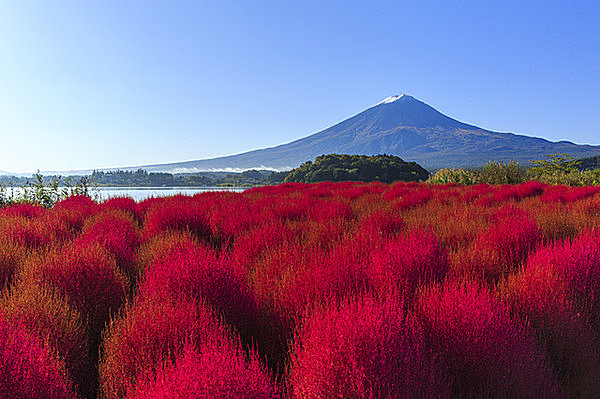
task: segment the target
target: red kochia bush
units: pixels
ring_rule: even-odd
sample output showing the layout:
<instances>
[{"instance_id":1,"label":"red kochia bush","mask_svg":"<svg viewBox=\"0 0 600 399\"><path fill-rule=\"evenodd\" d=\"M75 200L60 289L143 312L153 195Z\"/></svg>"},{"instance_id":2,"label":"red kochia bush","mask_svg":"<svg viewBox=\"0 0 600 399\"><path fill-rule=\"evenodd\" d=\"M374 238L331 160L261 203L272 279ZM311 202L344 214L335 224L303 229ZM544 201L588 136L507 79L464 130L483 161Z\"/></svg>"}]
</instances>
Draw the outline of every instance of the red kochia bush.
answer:
<instances>
[{"instance_id":1,"label":"red kochia bush","mask_svg":"<svg viewBox=\"0 0 600 399\"><path fill-rule=\"evenodd\" d=\"M239 349L213 345L204 345L200 351L190 344L186 344L181 354L174 363L170 363L158 370L156 374L139 382L134 389L129 390L128 399L185 399L189 398L204 399L222 398L237 399L276 399L280 397L278 388L272 381L261 365L257 357L252 353L247 361L246 354Z\"/></svg>"},{"instance_id":2,"label":"red kochia bush","mask_svg":"<svg viewBox=\"0 0 600 399\"><path fill-rule=\"evenodd\" d=\"M368 250L356 245L350 240L343 240L329 252L322 251L319 247L302 245L301 243L286 243L276 248L272 248L268 251L251 276L254 291L263 306L271 309L287 322L293 322L304 313L305 309L315 302L337 298L342 298L347 295L360 291L365 288L367 278L363 270L368 264L369 257L364 255Z\"/></svg>"},{"instance_id":3,"label":"red kochia bush","mask_svg":"<svg viewBox=\"0 0 600 399\"><path fill-rule=\"evenodd\" d=\"M183 297L189 297L207 302L224 317L226 321L238 328L241 332L252 331L252 325L257 319L257 307L243 276L236 273L228 260L225 256L218 257L213 250L204 245L196 244L177 250L172 251L167 258L157 261L146 270L144 278L140 283L138 295L142 298L162 298L176 300Z\"/></svg>"},{"instance_id":4,"label":"red kochia bush","mask_svg":"<svg viewBox=\"0 0 600 399\"><path fill-rule=\"evenodd\" d=\"M232 246L231 255L232 261L237 270L245 273L253 270L258 257L262 253L270 248L275 247L283 242L288 242L294 237L294 233L286 223L276 220L269 220L245 232L236 238Z\"/></svg>"},{"instance_id":5,"label":"red kochia bush","mask_svg":"<svg viewBox=\"0 0 600 399\"><path fill-rule=\"evenodd\" d=\"M423 205L430 201L433 197L433 191L423 186L420 186L415 183L406 183L398 181L390 185L388 190L383 193L383 198L387 201L392 202L394 208L398 210L403 210Z\"/></svg>"},{"instance_id":6,"label":"red kochia bush","mask_svg":"<svg viewBox=\"0 0 600 399\"><path fill-rule=\"evenodd\" d=\"M403 210L423 205L430 201L433 197L433 191L419 187L418 189L414 189L401 198L395 199L393 202L393 207L399 210Z\"/></svg>"},{"instance_id":7,"label":"red kochia bush","mask_svg":"<svg viewBox=\"0 0 600 399\"><path fill-rule=\"evenodd\" d=\"M139 208L138 203L130 197L113 197L101 203L99 207L103 210L120 210L125 211L131 214L138 222L141 218L141 212Z\"/></svg>"},{"instance_id":8,"label":"red kochia bush","mask_svg":"<svg viewBox=\"0 0 600 399\"><path fill-rule=\"evenodd\" d=\"M387 190L384 191L382 196L385 200L390 202L397 199L401 199L411 192L414 186L409 185L401 181L397 181L388 186Z\"/></svg>"},{"instance_id":9,"label":"red kochia bush","mask_svg":"<svg viewBox=\"0 0 600 399\"><path fill-rule=\"evenodd\" d=\"M338 218L345 219L349 219L353 217L353 213L351 207L347 204L343 202L334 200L318 200L308 209L307 216L310 220L323 221Z\"/></svg>"},{"instance_id":10,"label":"red kochia bush","mask_svg":"<svg viewBox=\"0 0 600 399\"><path fill-rule=\"evenodd\" d=\"M141 218L143 219L145 216L146 212L153 208L158 207L165 201L166 197L149 197L137 203L137 208Z\"/></svg>"},{"instance_id":11,"label":"red kochia bush","mask_svg":"<svg viewBox=\"0 0 600 399\"><path fill-rule=\"evenodd\" d=\"M56 218L51 213L47 212L38 216L32 217L16 214L0 215L0 244L8 240L27 248L40 248L55 242L61 242L67 239L70 235L69 228L65 222Z\"/></svg>"},{"instance_id":12,"label":"red kochia bush","mask_svg":"<svg viewBox=\"0 0 600 399\"><path fill-rule=\"evenodd\" d=\"M506 207L500 209L495 216L492 224L488 230L480 239L480 241L490 243L498 253L501 262L508 266L516 266L525 259L528 254L538 243L542 238L540 233L534 220L527 212L517 208Z\"/></svg>"},{"instance_id":13,"label":"red kochia bush","mask_svg":"<svg viewBox=\"0 0 600 399\"><path fill-rule=\"evenodd\" d=\"M453 397L482 398L522 397L527 398L550 398L561 397L553 373L546 367L544 355L539 350L535 341L519 323L512 319L503 304L484 289L474 283L457 284L450 283L442 287L434 287L422 293L416 305L417 313L424 326L427 341L441 357L446 371L454 380Z\"/></svg>"},{"instance_id":14,"label":"red kochia bush","mask_svg":"<svg viewBox=\"0 0 600 399\"><path fill-rule=\"evenodd\" d=\"M443 279L448 271L448 261L446 253L441 247L435 235L430 231L417 230L396 238L388 239L381 249L375 250L372 259L371 266L367 270L373 284L377 291L386 291L390 286L394 289L399 289L401 294L411 297L415 289L421 284Z\"/></svg>"},{"instance_id":15,"label":"red kochia bush","mask_svg":"<svg viewBox=\"0 0 600 399\"><path fill-rule=\"evenodd\" d=\"M500 203L505 202L511 200L516 200L520 199L519 195L517 191L516 186L507 184L508 185L503 185L498 187L494 193L493 199L496 203Z\"/></svg>"},{"instance_id":16,"label":"red kochia bush","mask_svg":"<svg viewBox=\"0 0 600 399\"><path fill-rule=\"evenodd\" d=\"M16 243L12 239L8 239L0 234L0 290L1 290L11 284L16 273L19 267L25 259L26 253L25 247Z\"/></svg>"},{"instance_id":17,"label":"red kochia bush","mask_svg":"<svg viewBox=\"0 0 600 399\"><path fill-rule=\"evenodd\" d=\"M135 268L135 275L139 280L148 268L156 262L162 262L169 258L174 252L198 245L198 241L187 231L176 231L170 230L154 236L146 241L138 248L136 257Z\"/></svg>"},{"instance_id":18,"label":"red kochia bush","mask_svg":"<svg viewBox=\"0 0 600 399\"><path fill-rule=\"evenodd\" d=\"M542 194L544 191L545 186L543 184L536 181L530 181L519 185L515 187L516 192L521 199L529 197L533 197Z\"/></svg>"},{"instance_id":19,"label":"red kochia bush","mask_svg":"<svg viewBox=\"0 0 600 399\"><path fill-rule=\"evenodd\" d=\"M98 336L111 312L117 311L125 299L127 280L118 270L114 259L99 243L91 242L78 242L61 249L55 249L50 251L42 257L30 259L24 267L20 277L24 281L34 282L49 288L53 288L66 297L68 301L78 309L88 321L92 334Z\"/></svg>"},{"instance_id":20,"label":"red kochia bush","mask_svg":"<svg viewBox=\"0 0 600 399\"><path fill-rule=\"evenodd\" d=\"M0 298L0 311L11 324L19 324L48 343L65 362L66 369L77 387L78 392L88 397L94 389L93 366L88 354L88 341L86 328L78 311L71 306L62 298L51 291L29 282L18 282L10 291Z\"/></svg>"},{"instance_id":21,"label":"red kochia bush","mask_svg":"<svg viewBox=\"0 0 600 399\"><path fill-rule=\"evenodd\" d=\"M600 358L594 335L584 319L578 315L573 306L566 283L555 271L541 267L532 262L518 274L509 276L499 287L501 296L509 305L513 313L521 320L528 323L535 331L538 342L544 347L552 366L560 380L563 381L570 397L575 398L583 398L594 397L600 390L600 371L597 365L600 364Z\"/></svg>"},{"instance_id":22,"label":"red kochia bush","mask_svg":"<svg viewBox=\"0 0 600 399\"><path fill-rule=\"evenodd\" d=\"M369 253L369 248L358 246L351 240L344 240L327 252L313 246L305 246L298 242L284 243L278 247L273 247L266 251L248 277L260 308L267 316L266 323L259 332L259 343L269 342L268 353L270 364L281 365L287 354L288 340L292 337L295 326L304 313L313 303L342 298L363 290L366 286L367 279L363 269L367 267L369 257L364 253Z\"/></svg>"},{"instance_id":23,"label":"red kochia bush","mask_svg":"<svg viewBox=\"0 0 600 399\"><path fill-rule=\"evenodd\" d=\"M58 202L50 212L54 217L66 222L71 230L76 233L80 231L86 218L94 213L97 209L98 205L89 197L81 195L75 195Z\"/></svg>"},{"instance_id":24,"label":"red kochia bush","mask_svg":"<svg viewBox=\"0 0 600 399\"><path fill-rule=\"evenodd\" d=\"M43 215L46 211L46 209L39 205L26 203L20 203L22 204L17 204L4 208L0 212L0 214L11 216L21 216L29 218L37 217Z\"/></svg>"},{"instance_id":25,"label":"red kochia bush","mask_svg":"<svg viewBox=\"0 0 600 399\"><path fill-rule=\"evenodd\" d=\"M82 233L78 238L78 241L89 242L98 242L115 257L116 262L121 271L130 277L134 277L135 273L134 267L135 259L135 251L140 243L139 233L134 224L133 217L124 211L118 210L101 211L85 221Z\"/></svg>"},{"instance_id":26,"label":"red kochia bush","mask_svg":"<svg viewBox=\"0 0 600 399\"><path fill-rule=\"evenodd\" d=\"M272 197L266 197L257 201L257 206L266 214L269 219L278 220L299 220L305 218L308 211L314 203L314 201L308 198L302 197L299 192L294 195L287 195L276 200Z\"/></svg>"},{"instance_id":27,"label":"red kochia bush","mask_svg":"<svg viewBox=\"0 0 600 399\"><path fill-rule=\"evenodd\" d=\"M207 213L207 217L211 227L213 238L216 243L223 244L231 242L234 238L250 228L265 221L265 217L260 208L255 205L249 198L238 193L230 192L205 192L203 193L195 194L193 198L196 204L205 209Z\"/></svg>"},{"instance_id":28,"label":"red kochia bush","mask_svg":"<svg viewBox=\"0 0 600 399\"><path fill-rule=\"evenodd\" d=\"M593 196L599 192L600 188L596 186L574 187L562 186L552 186L547 188L541 198L544 202L559 202L568 203L578 201Z\"/></svg>"},{"instance_id":29,"label":"red kochia bush","mask_svg":"<svg viewBox=\"0 0 600 399\"><path fill-rule=\"evenodd\" d=\"M333 306L316 309L301 326L294 346L289 374L291 398L316 398L450 398L450 386L439 370L429 349L425 346L422 332L413 317L402 310L402 305L390 300L377 300L367 296L363 299L350 300L339 307Z\"/></svg>"},{"instance_id":30,"label":"red kochia bush","mask_svg":"<svg viewBox=\"0 0 600 399\"><path fill-rule=\"evenodd\" d=\"M182 351L185 343L189 341L197 347L210 344L226 346L227 342L225 330L218 324L210 311L204 306L199 306L192 301L183 299L178 302L161 299L155 300L138 301L126 309L122 317L112 322L104 338L102 359L99 366L100 380L100 393L102 398L122 398L129 387L135 386L138 379L149 376L167 361L174 361Z\"/></svg>"},{"instance_id":31,"label":"red kochia bush","mask_svg":"<svg viewBox=\"0 0 600 399\"><path fill-rule=\"evenodd\" d=\"M563 243L558 243L539 249L531 258L528 263L528 267L544 270L548 273L556 273L564 283L572 299L576 310L600 333L600 231L585 231L574 239Z\"/></svg>"},{"instance_id":32,"label":"red kochia bush","mask_svg":"<svg viewBox=\"0 0 600 399\"><path fill-rule=\"evenodd\" d=\"M301 237L304 245L317 248L323 251L326 251L336 246L347 235L353 223L345 218L337 218L318 220L306 220L290 222L297 235Z\"/></svg>"},{"instance_id":33,"label":"red kochia bush","mask_svg":"<svg viewBox=\"0 0 600 399\"><path fill-rule=\"evenodd\" d=\"M47 245L52 241L52 237L42 224L34 222L30 219L24 216L0 216L0 236L3 241L9 240L22 246L30 248L38 248Z\"/></svg>"},{"instance_id":34,"label":"red kochia bush","mask_svg":"<svg viewBox=\"0 0 600 399\"><path fill-rule=\"evenodd\" d=\"M468 248L455 261L453 267L458 274L476 278L491 282L497 281L501 276L507 275L519 265L538 244L542 239L542 235L535 222L527 212L518 208L504 207L491 217L491 222L486 230L482 234L478 235Z\"/></svg>"},{"instance_id":35,"label":"red kochia bush","mask_svg":"<svg viewBox=\"0 0 600 399\"><path fill-rule=\"evenodd\" d=\"M378 210L369 214L368 214L359 222L359 226L356 234L358 239L362 241L372 240L380 238L385 238L393 236L403 231L404 227L404 223L400 216L391 211L382 210Z\"/></svg>"},{"instance_id":36,"label":"red kochia bush","mask_svg":"<svg viewBox=\"0 0 600 399\"><path fill-rule=\"evenodd\" d=\"M152 205L145 213L144 222L143 237L147 239L161 232L169 230L188 230L198 237L206 239L210 237L211 229L205 210L198 201L196 201L191 197L180 195L166 198Z\"/></svg>"},{"instance_id":37,"label":"red kochia bush","mask_svg":"<svg viewBox=\"0 0 600 399\"><path fill-rule=\"evenodd\" d=\"M26 333L22 326L15 324L9 324L0 313L0 397L8 398L52 399L73 398L77 397L72 391L63 363L44 345L42 341Z\"/></svg>"}]
</instances>

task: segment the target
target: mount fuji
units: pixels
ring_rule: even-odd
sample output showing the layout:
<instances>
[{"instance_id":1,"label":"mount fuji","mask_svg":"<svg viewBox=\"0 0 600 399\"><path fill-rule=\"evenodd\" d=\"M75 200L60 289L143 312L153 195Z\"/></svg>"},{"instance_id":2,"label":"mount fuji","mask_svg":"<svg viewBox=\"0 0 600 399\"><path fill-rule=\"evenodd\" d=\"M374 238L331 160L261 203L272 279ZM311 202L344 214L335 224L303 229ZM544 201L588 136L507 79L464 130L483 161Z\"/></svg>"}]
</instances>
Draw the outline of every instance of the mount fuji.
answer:
<instances>
[{"instance_id":1,"label":"mount fuji","mask_svg":"<svg viewBox=\"0 0 600 399\"><path fill-rule=\"evenodd\" d=\"M286 144L224 157L184 162L141 166L145 170L178 173L212 170L226 170L263 169L288 170L296 167L304 161L311 160L320 155L332 153L373 155L385 153L398 156L407 161L415 161L429 170L447 167L462 167L479 166L490 160L507 162L513 160L525 165L531 160L545 159L547 155L560 152L579 158L600 155L600 146L580 145L567 141L553 142L545 139L516 134L495 132L457 121L439 112L432 107L409 95L398 95L389 97L354 116L324 130Z\"/></svg>"}]
</instances>

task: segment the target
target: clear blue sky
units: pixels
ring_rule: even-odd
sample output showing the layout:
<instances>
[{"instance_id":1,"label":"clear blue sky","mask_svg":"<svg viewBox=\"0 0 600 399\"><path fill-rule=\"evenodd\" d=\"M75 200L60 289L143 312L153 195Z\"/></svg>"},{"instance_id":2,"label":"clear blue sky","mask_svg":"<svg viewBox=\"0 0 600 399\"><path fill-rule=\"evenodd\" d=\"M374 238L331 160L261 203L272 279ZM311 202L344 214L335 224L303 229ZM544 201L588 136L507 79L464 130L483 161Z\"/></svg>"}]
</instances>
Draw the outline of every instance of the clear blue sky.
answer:
<instances>
[{"instance_id":1,"label":"clear blue sky","mask_svg":"<svg viewBox=\"0 0 600 399\"><path fill-rule=\"evenodd\" d=\"M199 159L237 153L287 142L317 132L364 109L393 94L409 93L454 118L496 131L506 131L580 143L600 144L600 6L598 1L277 1L246 1L8 0L0 2L0 170L20 172L110 167Z\"/></svg>"}]
</instances>

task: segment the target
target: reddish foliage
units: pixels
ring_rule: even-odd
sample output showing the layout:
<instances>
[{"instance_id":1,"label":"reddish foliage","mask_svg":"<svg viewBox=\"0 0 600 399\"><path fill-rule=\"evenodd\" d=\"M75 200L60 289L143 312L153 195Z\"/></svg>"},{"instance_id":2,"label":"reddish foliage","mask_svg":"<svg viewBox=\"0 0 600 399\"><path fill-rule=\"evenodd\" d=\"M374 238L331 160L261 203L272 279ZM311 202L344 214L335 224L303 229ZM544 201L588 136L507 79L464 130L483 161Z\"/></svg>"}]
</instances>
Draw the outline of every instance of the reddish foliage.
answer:
<instances>
[{"instance_id":1,"label":"reddish foliage","mask_svg":"<svg viewBox=\"0 0 600 399\"><path fill-rule=\"evenodd\" d=\"M560 397L560 393L552 372L548 370L543 353L538 348L535 341L519 323L511 318L506 308L487 291L472 282L463 284L448 284L443 287L435 287L423 292L416 306L418 314L424 325L427 341L441 357L446 371L454 380L454 397Z\"/></svg>"},{"instance_id":2,"label":"reddish foliage","mask_svg":"<svg viewBox=\"0 0 600 399\"><path fill-rule=\"evenodd\" d=\"M276 389L259 358L301 397L324 397L330 393L303 390L302 386L338 388L350 396L378 397L443 395L446 376L452 381L452 396L553 397L558 393L550 366L570 397L592 397L598 390L600 318L600 245L598 188L549 186L534 182L513 186L481 185L465 187L459 185L331 183L289 184L248 190L243 193L218 192L149 199L138 203L125 197L96 204L87 197L74 196L47 210L36 206L21 205L0 209L0 283L4 290L1 303L11 322L20 323L64 358L69 373L81 395L94 397L95 370L85 371L103 345L100 396L203 395L205 384L222 388L223 395L270 396ZM444 376L428 377L436 367L432 357L438 356ZM387 299L362 299L365 295L402 297L400 304ZM420 361L426 364L417 372L412 371ZM130 302L118 317L123 302ZM112 314L116 319L104 330ZM439 354L431 355L428 344ZM294 353L289 350L295 336Z\"/></svg>"},{"instance_id":3,"label":"reddish foliage","mask_svg":"<svg viewBox=\"0 0 600 399\"><path fill-rule=\"evenodd\" d=\"M146 239L150 238L157 234L170 230L174 230L189 231L199 238L208 239L211 233L209 222L204 208L196 201L191 197L181 195L177 195L163 199L155 203L146 210L144 220L143 237Z\"/></svg>"},{"instance_id":4,"label":"reddish foliage","mask_svg":"<svg viewBox=\"0 0 600 399\"><path fill-rule=\"evenodd\" d=\"M294 346L289 378L291 398L401 398L450 398L449 385L437 366L431 353L425 345L421 330L411 315L407 315L400 305L391 300L379 301L369 297L363 299L351 300L340 307L330 306L316 309L302 325Z\"/></svg>"},{"instance_id":5,"label":"reddish foliage","mask_svg":"<svg viewBox=\"0 0 600 399\"><path fill-rule=\"evenodd\" d=\"M15 216L20 216L30 218L38 217L43 215L46 211L46 209L39 205L26 203L14 204L16 205L9 206L0 210L0 215Z\"/></svg>"},{"instance_id":6,"label":"reddish foliage","mask_svg":"<svg viewBox=\"0 0 600 399\"><path fill-rule=\"evenodd\" d=\"M491 185L485 184L479 184L477 185L471 186L461 187L460 192L455 191L457 197L459 197L465 203L470 203L477 199L484 198L489 198L485 195L494 191Z\"/></svg>"},{"instance_id":7,"label":"reddish foliage","mask_svg":"<svg viewBox=\"0 0 600 399\"><path fill-rule=\"evenodd\" d=\"M166 231L147 240L138 248L135 266L135 274L138 279L142 276L148 268L156 262L161 262L167 260L173 252L198 245L197 241L189 232L173 231Z\"/></svg>"},{"instance_id":8,"label":"reddish foliage","mask_svg":"<svg viewBox=\"0 0 600 399\"><path fill-rule=\"evenodd\" d=\"M254 324L257 317L257 310L255 302L242 276L236 273L227 258L219 256L211 249L203 245L197 244L174 250L170 252L168 257L155 262L146 270L144 278L140 283L139 294L141 298L156 298L176 300L187 297L207 302L223 316L226 321L230 323L241 331L254 331Z\"/></svg>"},{"instance_id":9,"label":"reddish foliage","mask_svg":"<svg viewBox=\"0 0 600 399\"><path fill-rule=\"evenodd\" d=\"M404 182L396 182L391 184L387 190L383 193L383 197L385 200L390 202L396 199L402 198L409 194L412 186Z\"/></svg>"},{"instance_id":10,"label":"reddish foliage","mask_svg":"<svg viewBox=\"0 0 600 399\"><path fill-rule=\"evenodd\" d=\"M387 191L383 193L383 199L392 203L393 208L400 211L423 205L430 201L433 197L433 191L413 183L394 182Z\"/></svg>"},{"instance_id":11,"label":"reddish foliage","mask_svg":"<svg viewBox=\"0 0 600 399\"><path fill-rule=\"evenodd\" d=\"M26 254L26 250L24 246L15 243L12 239L8 239L0 234L0 291L11 284L18 269L25 259Z\"/></svg>"},{"instance_id":12,"label":"reddish foliage","mask_svg":"<svg viewBox=\"0 0 600 399\"><path fill-rule=\"evenodd\" d=\"M367 271L377 292L385 292L390 288L399 289L402 294L410 297L417 287L423 284L439 281L444 278L448 270L448 261L446 253L441 247L436 237L432 232L419 230L411 232L406 235L388 240L380 250L374 252L371 264Z\"/></svg>"},{"instance_id":13,"label":"reddish foliage","mask_svg":"<svg viewBox=\"0 0 600 399\"><path fill-rule=\"evenodd\" d=\"M113 197L107 200L106 200L100 204L99 208L102 210L120 210L128 212L137 220L141 220L141 213L139 205L136 201L129 197Z\"/></svg>"},{"instance_id":14,"label":"reddish foliage","mask_svg":"<svg viewBox=\"0 0 600 399\"><path fill-rule=\"evenodd\" d=\"M125 299L127 280L117 269L114 259L99 243L76 242L62 249L54 249L40 257L34 257L28 261L20 276L23 281L33 282L50 289L55 289L77 308L88 321L93 336L98 337L111 313L117 311Z\"/></svg>"},{"instance_id":15,"label":"reddish foliage","mask_svg":"<svg viewBox=\"0 0 600 399\"><path fill-rule=\"evenodd\" d=\"M520 320L528 323L535 331L537 340L543 345L553 368L561 381L564 381L570 397L593 397L600 389L600 371L597 366L600 362L600 357L593 333L586 324L585 320L578 314L570 300L566 283L558 274L548 268L536 267L535 262L516 275L510 276L500 289L500 293Z\"/></svg>"},{"instance_id":16,"label":"reddish foliage","mask_svg":"<svg viewBox=\"0 0 600 399\"><path fill-rule=\"evenodd\" d=\"M363 291L368 284L364 268L369 264L368 248L357 246L352 240L343 240L328 252L322 251L317 247L305 246L298 242L284 243L278 247L269 248L248 276L262 312L268 316L258 338L259 342L271 341L272 350L266 352L272 364L281 365L287 356L287 346L297 322L313 304L334 299L340 299L348 295Z\"/></svg>"},{"instance_id":17,"label":"reddish foliage","mask_svg":"<svg viewBox=\"0 0 600 399\"><path fill-rule=\"evenodd\" d=\"M285 318L294 319L302 315L307 307L318 301L342 297L362 290L366 285L367 279L363 270L369 259L364 252L365 248L355 246L352 241L344 240L329 253L321 251L317 247L305 246L300 243L286 243L267 252L262 261L250 275L250 279L258 298Z\"/></svg>"},{"instance_id":18,"label":"reddish foliage","mask_svg":"<svg viewBox=\"0 0 600 399\"><path fill-rule=\"evenodd\" d=\"M94 391L93 365L88 353L88 342L87 331L80 314L63 299L55 293L31 283L20 282L0 300L0 311L10 323L24 326L29 332L34 333L41 339L46 340L49 344L65 362L66 369L73 380L80 395L92 396Z\"/></svg>"},{"instance_id":19,"label":"reddish foliage","mask_svg":"<svg viewBox=\"0 0 600 399\"><path fill-rule=\"evenodd\" d=\"M122 398L129 387L135 387L138 380L148 377L168 361L174 361L182 352L186 342L190 342L198 348L208 345L228 345L225 331L217 322L213 315L204 307L187 300L182 300L176 303L166 300L149 300L136 302L128 308L121 318L112 322L105 337L103 355L99 367L101 396L105 398Z\"/></svg>"},{"instance_id":20,"label":"reddish foliage","mask_svg":"<svg viewBox=\"0 0 600 399\"><path fill-rule=\"evenodd\" d=\"M100 244L115 257L117 265L123 273L131 277L135 276L134 264L135 262L135 252L141 241L137 230L131 217L123 211L119 210L113 210L111 211L102 211L87 219L83 228L82 234L79 236L78 241L87 242L96 242Z\"/></svg>"},{"instance_id":21,"label":"reddish foliage","mask_svg":"<svg viewBox=\"0 0 600 399\"><path fill-rule=\"evenodd\" d=\"M129 390L128 399L152 399L175 398L184 399L189 398L206 399L219 398L242 399L276 399L280 397L279 389L271 380L269 374L265 372L256 356L251 354L248 361L245 353L238 349L214 345L204 345L200 351L192 345L186 344L181 354L174 363L169 363L150 377L139 382L134 388Z\"/></svg>"},{"instance_id":22,"label":"reddish foliage","mask_svg":"<svg viewBox=\"0 0 600 399\"><path fill-rule=\"evenodd\" d=\"M342 240L348 236L352 228L352 222L344 218L335 217L330 219L316 220L311 219L300 221L294 221L288 223L295 233L296 237L300 238L304 245L308 247L314 247L316 250L326 252L339 244Z\"/></svg>"},{"instance_id":23,"label":"reddish foliage","mask_svg":"<svg viewBox=\"0 0 600 399\"><path fill-rule=\"evenodd\" d=\"M264 221L264 216L260 209L250 200L246 197L232 192L208 192L194 195L194 201L205 210L211 228L213 239L216 244L222 245L231 242L236 237L251 228Z\"/></svg>"},{"instance_id":24,"label":"reddish foliage","mask_svg":"<svg viewBox=\"0 0 600 399\"><path fill-rule=\"evenodd\" d=\"M287 221L290 220L300 220L304 218L313 202L309 199L296 194L294 197L290 195L285 198L281 198L281 201L275 201L271 198L264 198L258 201L258 206L263 210L267 217L271 219Z\"/></svg>"},{"instance_id":25,"label":"reddish foliage","mask_svg":"<svg viewBox=\"0 0 600 399\"><path fill-rule=\"evenodd\" d=\"M505 186L504 189L497 191L496 192L494 196L495 200L499 203L506 202L512 200L516 200L516 201L520 200L520 197L518 192L514 186L510 185L509 186Z\"/></svg>"},{"instance_id":26,"label":"reddish foliage","mask_svg":"<svg viewBox=\"0 0 600 399\"><path fill-rule=\"evenodd\" d=\"M570 203L582 200L595 195L600 191L600 187L595 186L587 187L579 187L557 186L550 186L552 187L547 187L544 193L541 197L542 201L551 203L552 202L557 202Z\"/></svg>"},{"instance_id":27,"label":"reddish foliage","mask_svg":"<svg viewBox=\"0 0 600 399\"><path fill-rule=\"evenodd\" d=\"M391 237L403 231L404 227L404 223L400 217L400 216L390 211L375 211L365 216L360 222L357 235L360 239L364 240L368 239L372 240L376 237Z\"/></svg>"},{"instance_id":28,"label":"reddish foliage","mask_svg":"<svg viewBox=\"0 0 600 399\"><path fill-rule=\"evenodd\" d=\"M137 203L137 208L139 213L142 218L144 218L147 211L151 209L159 206L164 202L165 198L166 197L149 197Z\"/></svg>"},{"instance_id":29,"label":"reddish foliage","mask_svg":"<svg viewBox=\"0 0 600 399\"><path fill-rule=\"evenodd\" d=\"M283 221L272 221L263 223L243 233L235 239L231 252L232 260L238 270L246 273L254 269L258 257L266 250L276 247L282 243L291 241L296 234Z\"/></svg>"},{"instance_id":30,"label":"reddish foliage","mask_svg":"<svg viewBox=\"0 0 600 399\"><path fill-rule=\"evenodd\" d=\"M347 204L343 202L335 200L317 200L311 205L307 212L307 216L309 219L321 222L333 219L349 219L354 216L351 207Z\"/></svg>"},{"instance_id":31,"label":"reddish foliage","mask_svg":"<svg viewBox=\"0 0 600 399\"><path fill-rule=\"evenodd\" d=\"M91 215L97 210L98 206L93 200L86 196L80 195L75 195L58 202L54 207L50 213L55 217L67 223L67 224L72 231L76 233L80 232L85 219Z\"/></svg>"},{"instance_id":32,"label":"reddish foliage","mask_svg":"<svg viewBox=\"0 0 600 399\"><path fill-rule=\"evenodd\" d=\"M43 224L37 222L37 220L33 221L24 216L0 216L0 236L3 240L10 241L22 246L30 248L37 248L45 246L51 243L53 238Z\"/></svg>"},{"instance_id":33,"label":"reddish foliage","mask_svg":"<svg viewBox=\"0 0 600 399\"><path fill-rule=\"evenodd\" d=\"M540 249L529 260L529 268L539 269L549 273L554 273L558 275L568 291L576 310L600 333L600 266L600 231L586 231L571 241L560 242Z\"/></svg>"},{"instance_id":34,"label":"reddish foliage","mask_svg":"<svg viewBox=\"0 0 600 399\"><path fill-rule=\"evenodd\" d=\"M73 393L62 362L53 354L49 348L44 347L42 341L28 334L21 326L7 322L5 318L0 313L0 397L6 398L57 399L77 397Z\"/></svg>"},{"instance_id":35,"label":"reddish foliage","mask_svg":"<svg viewBox=\"0 0 600 399\"><path fill-rule=\"evenodd\" d=\"M399 199L394 200L392 204L393 204L394 209L404 210L416 207L421 206L429 202L433 197L433 192L429 190L422 190L414 190L409 193L403 197Z\"/></svg>"},{"instance_id":36,"label":"reddish foliage","mask_svg":"<svg viewBox=\"0 0 600 399\"><path fill-rule=\"evenodd\" d=\"M489 227L481 234L477 236L468 249L460 256L455 258L453 268L457 274L490 282L497 281L500 277L505 276L521 264L542 239L542 235L533 219L524 211L518 208L503 207L493 217Z\"/></svg>"},{"instance_id":37,"label":"reddish foliage","mask_svg":"<svg viewBox=\"0 0 600 399\"><path fill-rule=\"evenodd\" d=\"M546 186L543 184L536 181L530 181L517 186L515 186L515 190L519 197L521 199L538 196L542 194Z\"/></svg>"}]
</instances>

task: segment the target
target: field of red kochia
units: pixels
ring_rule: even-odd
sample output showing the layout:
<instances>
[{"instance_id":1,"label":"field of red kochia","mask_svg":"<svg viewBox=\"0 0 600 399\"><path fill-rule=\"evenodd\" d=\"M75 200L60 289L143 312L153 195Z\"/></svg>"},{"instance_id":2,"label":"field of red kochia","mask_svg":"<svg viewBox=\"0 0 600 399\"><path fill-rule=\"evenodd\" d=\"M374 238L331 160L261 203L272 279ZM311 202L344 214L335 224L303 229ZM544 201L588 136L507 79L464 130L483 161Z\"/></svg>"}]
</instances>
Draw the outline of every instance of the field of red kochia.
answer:
<instances>
[{"instance_id":1,"label":"field of red kochia","mask_svg":"<svg viewBox=\"0 0 600 399\"><path fill-rule=\"evenodd\" d=\"M592 398L600 392L600 188L552 186L531 182L517 186L335 183L291 184L251 189L241 193L219 192L148 199L138 203L126 197L97 203L86 197L73 196L48 209L26 204L0 209L0 398L50 398Z\"/></svg>"}]
</instances>

